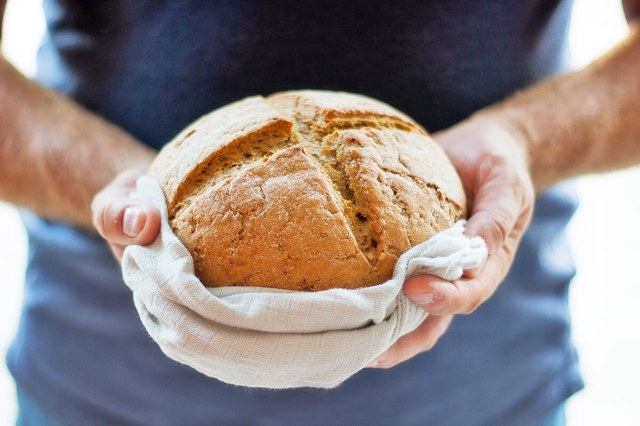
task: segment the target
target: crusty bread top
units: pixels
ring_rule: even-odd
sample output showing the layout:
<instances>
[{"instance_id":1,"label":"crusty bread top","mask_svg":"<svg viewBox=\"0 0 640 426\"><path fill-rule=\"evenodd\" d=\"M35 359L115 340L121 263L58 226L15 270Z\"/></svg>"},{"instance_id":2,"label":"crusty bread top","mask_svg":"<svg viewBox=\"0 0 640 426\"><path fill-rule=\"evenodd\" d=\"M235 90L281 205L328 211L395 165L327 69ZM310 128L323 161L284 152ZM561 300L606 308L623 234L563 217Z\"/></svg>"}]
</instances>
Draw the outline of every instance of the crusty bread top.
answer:
<instances>
[{"instance_id":1,"label":"crusty bread top","mask_svg":"<svg viewBox=\"0 0 640 426\"><path fill-rule=\"evenodd\" d=\"M458 176L442 150L419 125L392 107L364 96L338 92L292 91L266 97L250 97L219 109L192 123L161 151L148 173L161 184L166 196L171 227L193 256L197 275L206 286L249 285L298 290L320 290L337 287L353 288L377 284L390 278L398 255L449 226L465 214L465 196Z\"/></svg>"},{"instance_id":2,"label":"crusty bread top","mask_svg":"<svg viewBox=\"0 0 640 426\"><path fill-rule=\"evenodd\" d=\"M282 142L288 138L293 124L278 111L270 106L262 97L251 97L220 108L202 117L180 132L161 152L150 168L149 175L158 179L165 193L169 212L173 211L179 203L193 191L197 191L196 187L217 172L224 173L224 164L219 159L227 154L232 155L244 144L259 143L264 139L265 149L269 149L269 144Z\"/></svg>"}]
</instances>

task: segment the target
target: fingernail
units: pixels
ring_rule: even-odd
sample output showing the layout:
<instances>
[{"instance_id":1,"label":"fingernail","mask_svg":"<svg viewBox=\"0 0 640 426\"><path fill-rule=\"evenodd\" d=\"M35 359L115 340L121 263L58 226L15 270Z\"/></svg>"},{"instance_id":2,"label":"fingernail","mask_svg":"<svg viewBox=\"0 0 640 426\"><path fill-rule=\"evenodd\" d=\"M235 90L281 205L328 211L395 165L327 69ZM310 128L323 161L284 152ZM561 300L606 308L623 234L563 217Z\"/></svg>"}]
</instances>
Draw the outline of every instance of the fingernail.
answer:
<instances>
[{"instance_id":1,"label":"fingernail","mask_svg":"<svg viewBox=\"0 0 640 426\"><path fill-rule=\"evenodd\" d=\"M146 220L146 215L144 211L138 207L134 206L126 207L123 217L123 232L128 236L134 238L138 236L144 227Z\"/></svg>"},{"instance_id":2,"label":"fingernail","mask_svg":"<svg viewBox=\"0 0 640 426\"><path fill-rule=\"evenodd\" d=\"M374 360L374 361L367 365L366 368L374 368L379 365L380 362L378 360Z\"/></svg>"},{"instance_id":3,"label":"fingernail","mask_svg":"<svg viewBox=\"0 0 640 426\"><path fill-rule=\"evenodd\" d=\"M413 295L413 299L417 304L422 305L429 305L433 302L434 298L433 294L429 293L425 293L423 294Z\"/></svg>"}]
</instances>

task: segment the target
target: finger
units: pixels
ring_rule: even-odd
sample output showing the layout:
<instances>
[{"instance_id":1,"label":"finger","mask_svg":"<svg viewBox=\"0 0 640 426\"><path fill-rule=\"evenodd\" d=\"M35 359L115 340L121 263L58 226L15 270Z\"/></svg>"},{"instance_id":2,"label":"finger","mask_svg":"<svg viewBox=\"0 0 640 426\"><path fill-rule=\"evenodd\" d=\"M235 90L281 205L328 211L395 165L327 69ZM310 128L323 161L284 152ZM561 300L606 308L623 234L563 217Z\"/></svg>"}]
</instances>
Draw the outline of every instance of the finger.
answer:
<instances>
[{"instance_id":1,"label":"finger","mask_svg":"<svg viewBox=\"0 0 640 426\"><path fill-rule=\"evenodd\" d=\"M389 368L409 359L420 353L430 350L437 342L440 337L444 334L452 320L453 316L437 316L433 315L427 317L425 321L412 332L402 337L372 363L367 367L376 368Z\"/></svg>"},{"instance_id":2,"label":"finger","mask_svg":"<svg viewBox=\"0 0 640 426\"><path fill-rule=\"evenodd\" d=\"M519 190L515 187L499 183L494 183L482 187L476 195L473 208L472 214L466 225L465 234L469 236L479 236L486 242L489 252L495 252L501 248L514 227L522 209L522 202L519 194Z\"/></svg>"},{"instance_id":3,"label":"finger","mask_svg":"<svg viewBox=\"0 0 640 426\"><path fill-rule=\"evenodd\" d=\"M127 197L112 196L114 197L96 197L94 204L94 224L102 236L111 243L124 246L132 244L146 245L154 241L160 231L160 215L157 209L147 203Z\"/></svg>"},{"instance_id":4,"label":"finger","mask_svg":"<svg viewBox=\"0 0 640 426\"><path fill-rule=\"evenodd\" d=\"M513 250L504 249L489 257L483 269L478 271L475 277L463 277L457 280L449 281L429 275L422 275L409 278L404 284L403 293L428 312L435 315L469 314L492 295L506 275L511 261ZM512 239L508 239L510 246Z\"/></svg>"},{"instance_id":5,"label":"finger","mask_svg":"<svg viewBox=\"0 0 640 426\"><path fill-rule=\"evenodd\" d=\"M531 185L526 179L522 179L513 169L506 165L494 165L489 171L481 172L481 182L475 195L473 208L464 233L469 236L479 236L486 242L489 253L495 253L502 247L518 223L523 220L526 225L531 214L533 202L533 189Z\"/></svg>"}]
</instances>

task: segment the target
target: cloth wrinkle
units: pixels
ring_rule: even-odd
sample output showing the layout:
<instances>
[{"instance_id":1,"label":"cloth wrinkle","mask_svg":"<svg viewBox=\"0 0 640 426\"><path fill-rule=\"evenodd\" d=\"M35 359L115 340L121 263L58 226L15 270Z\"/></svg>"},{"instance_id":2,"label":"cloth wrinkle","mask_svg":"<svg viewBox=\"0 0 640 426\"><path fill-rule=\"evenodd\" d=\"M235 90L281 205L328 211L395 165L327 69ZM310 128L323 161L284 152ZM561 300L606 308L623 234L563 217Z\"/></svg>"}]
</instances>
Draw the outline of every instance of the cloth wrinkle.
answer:
<instances>
[{"instance_id":1,"label":"cloth wrinkle","mask_svg":"<svg viewBox=\"0 0 640 426\"><path fill-rule=\"evenodd\" d=\"M235 385L276 389L302 387L332 388L338 385L374 360L402 336L414 330L428 314L402 293L402 285L407 277L428 273L449 280L459 279L465 269L478 267L487 257L486 245L479 237L469 238L463 235L465 222L460 220L455 225L407 251L398 259L392 279L378 285L354 290L334 289L316 292L300 292L252 287L231 287L206 288L195 275L191 256L169 227L164 196L158 184L144 175L138 181L135 196L151 203L161 211L161 234L150 246L128 246L122 258L123 279L132 291L136 309L145 328L166 355L207 375Z\"/></svg>"}]
</instances>

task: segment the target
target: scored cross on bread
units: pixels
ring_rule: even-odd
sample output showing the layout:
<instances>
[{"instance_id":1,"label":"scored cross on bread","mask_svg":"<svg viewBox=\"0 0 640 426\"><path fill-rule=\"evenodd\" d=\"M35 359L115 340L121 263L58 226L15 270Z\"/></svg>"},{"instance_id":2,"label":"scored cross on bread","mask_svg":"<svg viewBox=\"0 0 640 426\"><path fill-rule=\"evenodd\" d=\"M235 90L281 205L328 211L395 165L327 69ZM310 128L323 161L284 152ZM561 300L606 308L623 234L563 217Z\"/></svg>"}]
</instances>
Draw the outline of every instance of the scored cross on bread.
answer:
<instances>
[{"instance_id":1,"label":"scored cross on bread","mask_svg":"<svg viewBox=\"0 0 640 426\"><path fill-rule=\"evenodd\" d=\"M405 115L383 103L360 95L309 90L277 93L268 97L251 97L220 108L192 123L164 147L147 173L160 183L166 197L171 228L193 256L196 274L206 286L242 285L313 291L335 288L356 288L378 284L390 278L397 259L405 251L452 225L466 214L465 196L460 179L443 151L422 128Z\"/></svg>"}]
</instances>

